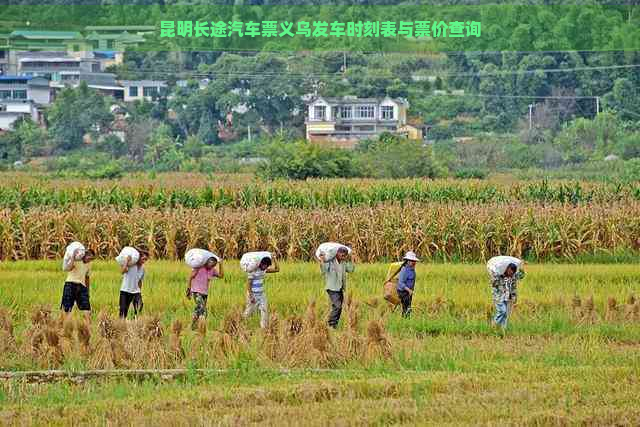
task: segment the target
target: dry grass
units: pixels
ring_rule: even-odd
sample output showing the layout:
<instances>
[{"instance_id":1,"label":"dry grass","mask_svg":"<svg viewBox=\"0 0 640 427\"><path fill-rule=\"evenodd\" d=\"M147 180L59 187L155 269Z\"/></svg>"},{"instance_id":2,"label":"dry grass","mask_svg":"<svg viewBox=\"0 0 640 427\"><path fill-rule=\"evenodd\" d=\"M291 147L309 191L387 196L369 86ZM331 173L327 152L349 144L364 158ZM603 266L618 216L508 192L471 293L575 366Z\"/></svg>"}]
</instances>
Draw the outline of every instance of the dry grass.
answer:
<instances>
[{"instance_id":1,"label":"dry grass","mask_svg":"<svg viewBox=\"0 0 640 427\"><path fill-rule=\"evenodd\" d=\"M315 303L309 304L303 317L291 316L282 322L278 313L274 313L266 330L250 330L239 308L233 309L226 314L218 329L209 333L205 320L200 322L196 331L184 331L182 322L176 318L171 325L169 334L165 333L164 326L157 316L143 316L131 321L123 321L104 312L99 313L94 324L68 318L61 322L52 320L51 312L45 307L39 307L32 312L30 325L21 338L33 363L42 368L60 368L66 361L82 359L90 369L136 368L165 368L184 367L187 360L200 363L214 357L223 364L232 363L242 353L255 353L257 358L284 367L332 367L347 363L365 363L392 357L391 344L384 330L384 320L371 321L365 331L360 331L361 305L348 296L345 306L345 328L341 331L330 330L325 321L319 319ZM7 326L12 320L5 311L2 324Z\"/></svg>"}]
</instances>

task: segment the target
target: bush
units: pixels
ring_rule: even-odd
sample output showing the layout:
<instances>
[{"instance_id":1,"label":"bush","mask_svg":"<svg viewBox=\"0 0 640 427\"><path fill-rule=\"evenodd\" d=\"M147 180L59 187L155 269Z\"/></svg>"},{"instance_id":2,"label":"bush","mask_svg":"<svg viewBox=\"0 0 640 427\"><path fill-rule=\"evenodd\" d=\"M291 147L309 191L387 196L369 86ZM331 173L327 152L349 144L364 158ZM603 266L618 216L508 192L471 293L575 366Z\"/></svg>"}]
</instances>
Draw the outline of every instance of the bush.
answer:
<instances>
[{"instance_id":1,"label":"bush","mask_svg":"<svg viewBox=\"0 0 640 427\"><path fill-rule=\"evenodd\" d=\"M110 134L105 137L100 139L96 144L96 150L104 152L110 154L115 157L120 157L127 154L128 148L126 144L118 137L116 135Z\"/></svg>"},{"instance_id":2,"label":"bush","mask_svg":"<svg viewBox=\"0 0 640 427\"><path fill-rule=\"evenodd\" d=\"M122 177L126 171L133 169L131 163L125 159L113 160L106 153L90 152L87 150L82 150L63 157L58 157L50 160L45 163L45 167L47 171L54 172L60 175L71 177L77 177L95 179L113 179Z\"/></svg>"},{"instance_id":3,"label":"bush","mask_svg":"<svg viewBox=\"0 0 640 427\"><path fill-rule=\"evenodd\" d=\"M626 181L635 182L640 181L640 159L633 159L625 162L622 177L622 179Z\"/></svg>"},{"instance_id":4,"label":"bush","mask_svg":"<svg viewBox=\"0 0 640 427\"><path fill-rule=\"evenodd\" d=\"M359 157L361 168L366 176L380 178L399 178L422 177L433 178L446 175L446 168L436 161L431 146L424 146L422 142L409 140L388 134L382 134L379 140L370 144L367 151L363 152Z\"/></svg>"},{"instance_id":5,"label":"bush","mask_svg":"<svg viewBox=\"0 0 640 427\"><path fill-rule=\"evenodd\" d=\"M459 170L455 172L455 177L459 179L485 179L489 173L487 171L482 169L476 168L465 168Z\"/></svg>"},{"instance_id":6,"label":"bush","mask_svg":"<svg viewBox=\"0 0 640 427\"><path fill-rule=\"evenodd\" d=\"M622 158L626 160L632 159L640 157L640 135L639 131L634 133L623 136L618 144L618 148L616 152L621 155Z\"/></svg>"},{"instance_id":7,"label":"bush","mask_svg":"<svg viewBox=\"0 0 640 427\"><path fill-rule=\"evenodd\" d=\"M115 179L120 178L124 175L125 171L121 164L115 161L110 161L97 169L86 172L85 176L92 179Z\"/></svg>"},{"instance_id":8,"label":"bush","mask_svg":"<svg viewBox=\"0 0 640 427\"><path fill-rule=\"evenodd\" d=\"M345 177L354 177L360 175L349 152L339 149L324 148L304 141L289 143L281 141L275 141L267 146L263 151L265 161L261 162L258 168L258 174L268 179L276 179L280 178L295 179Z\"/></svg>"}]
</instances>

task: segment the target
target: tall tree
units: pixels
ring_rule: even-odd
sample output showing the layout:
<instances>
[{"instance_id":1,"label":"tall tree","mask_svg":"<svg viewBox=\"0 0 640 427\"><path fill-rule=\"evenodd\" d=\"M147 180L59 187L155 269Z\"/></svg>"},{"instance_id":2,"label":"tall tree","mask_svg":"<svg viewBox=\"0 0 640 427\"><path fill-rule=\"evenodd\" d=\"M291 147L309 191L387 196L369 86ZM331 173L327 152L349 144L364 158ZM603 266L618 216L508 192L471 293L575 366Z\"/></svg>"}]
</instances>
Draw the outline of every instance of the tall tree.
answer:
<instances>
[{"instance_id":1,"label":"tall tree","mask_svg":"<svg viewBox=\"0 0 640 427\"><path fill-rule=\"evenodd\" d=\"M57 149L64 150L76 149L83 145L83 139L86 134L96 135L107 130L113 119L109 109L111 99L91 90L83 81L78 88L64 88L57 97L48 114L51 135Z\"/></svg>"}]
</instances>

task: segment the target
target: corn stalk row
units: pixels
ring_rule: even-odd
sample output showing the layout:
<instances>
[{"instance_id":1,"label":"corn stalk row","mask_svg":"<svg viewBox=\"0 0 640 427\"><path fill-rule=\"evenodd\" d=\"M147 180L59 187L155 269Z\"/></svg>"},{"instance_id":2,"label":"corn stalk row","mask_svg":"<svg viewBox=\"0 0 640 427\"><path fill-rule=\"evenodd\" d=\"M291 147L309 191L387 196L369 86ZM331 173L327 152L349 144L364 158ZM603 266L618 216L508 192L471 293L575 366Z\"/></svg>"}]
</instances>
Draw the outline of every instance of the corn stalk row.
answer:
<instances>
[{"instance_id":1,"label":"corn stalk row","mask_svg":"<svg viewBox=\"0 0 640 427\"><path fill-rule=\"evenodd\" d=\"M132 245L148 250L153 258L180 259L186 250L193 247L207 247L227 258L238 258L246 251L260 249L272 251L281 259L310 260L318 244L325 241L339 241L351 246L361 261L373 262L398 257L407 250L415 250L426 260L482 261L495 254L506 253L538 260L553 259L572 259L578 255L625 250L637 251L640 232L640 202L622 204L577 206L555 204L548 206L514 204L510 205L398 204L363 207L307 210L297 209L186 209L182 208L171 210L139 209L123 212L113 208L95 209L76 206L66 210L39 208L27 210L0 210L0 260L48 259L60 258L69 242L78 240L96 251L99 257L111 258L117 255L123 246Z\"/></svg>"}]
</instances>

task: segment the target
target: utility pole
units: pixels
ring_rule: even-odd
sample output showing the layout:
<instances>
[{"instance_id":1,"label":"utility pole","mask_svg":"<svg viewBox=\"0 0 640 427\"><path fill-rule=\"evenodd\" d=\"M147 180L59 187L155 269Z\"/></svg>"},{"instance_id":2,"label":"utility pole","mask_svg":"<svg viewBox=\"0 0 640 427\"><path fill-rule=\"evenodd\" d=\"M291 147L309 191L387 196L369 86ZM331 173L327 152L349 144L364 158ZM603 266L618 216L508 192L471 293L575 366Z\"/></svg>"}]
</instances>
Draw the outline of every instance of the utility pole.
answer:
<instances>
[{"instance_id":1,"label":"utility pole","mask_svg":"<svg viewBox=\"0 0 640 427\"><path fill-rule=\"evenodd\" d=\"M248 134L248 141L251 142L251 129L250 125L247 126Z\"/></svg>"},{"instance_id":2,"label":"utility pole","mask_svg":"<svg viewBox=\"0 0 640 427\"><path fill-rule=\"evenodd\" d=\"M529 130L533 129L532 128L532 114L533 104L529 104Z\"/></svg>"},{"instance_id":3,"label":"utility pole","mask_svg":"<svg viewBox=\"0 0 640 427\"><path fill-rule=\"evenodd\" d=\"M596 115L600 114L599 113L600 108L600 104L599 97L596 97Z\"/></svg>"},{"instance_id":4,"label":"utility pole","mask_svg":"<svg viewBox=\"0 0 640 427\"><path fill-rule=\"evenodd\" d=\"M347 70L347 64L346 51L344 51L343 54L343 74L346 74Z\"/></svg>"}]
</instances>

